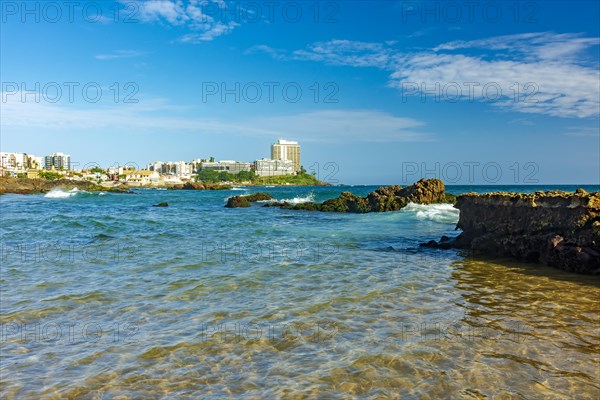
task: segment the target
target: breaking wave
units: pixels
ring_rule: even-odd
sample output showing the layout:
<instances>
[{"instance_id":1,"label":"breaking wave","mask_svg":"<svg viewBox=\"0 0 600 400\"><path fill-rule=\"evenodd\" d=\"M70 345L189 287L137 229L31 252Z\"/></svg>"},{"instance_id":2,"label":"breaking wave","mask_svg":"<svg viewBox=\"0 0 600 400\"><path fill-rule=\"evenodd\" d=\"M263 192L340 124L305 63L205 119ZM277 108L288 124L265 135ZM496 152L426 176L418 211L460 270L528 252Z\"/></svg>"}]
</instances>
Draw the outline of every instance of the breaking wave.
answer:
<instances>
[{"instance_id":1,"label":"breaking wave","mask_svg":"<svg viewBox=\"0 0 600 400\"><path fill-rule=\"evenodd\" d=\"M409 203L406 207L401 210L404 212L415 213L416 219L429 220L440 223L451 224L457 223L459 218L459 209L454 208L452 204L431 204L427 205L421 204Z\"/></svg>"},{"instance_id":2,"label":"breaking wave","mask_svg":"<svg viewBox=\"0 0 600 400\"><path fill-rule=\"evenodd\" d=\"M309 193L309 194L303 197L299 196L292 198L288 199L284 199L276 200L279 202L287 202L291 204L298 204L310 202L314 202L315 198L314 194L313 193Z\"/></svg>"},{"instance_id":3,"label":"breaking wave","mask_svg":"<svg viewBox=\"0 0 600 400\"><path fill-rule=\"evenodd\" d=\"M74 188L68 191L65 190L60 188L54 188L44 195L45 198L66 198L74 196L81 192L83 192L76 188Z\"/></svg>"}]
</instances>

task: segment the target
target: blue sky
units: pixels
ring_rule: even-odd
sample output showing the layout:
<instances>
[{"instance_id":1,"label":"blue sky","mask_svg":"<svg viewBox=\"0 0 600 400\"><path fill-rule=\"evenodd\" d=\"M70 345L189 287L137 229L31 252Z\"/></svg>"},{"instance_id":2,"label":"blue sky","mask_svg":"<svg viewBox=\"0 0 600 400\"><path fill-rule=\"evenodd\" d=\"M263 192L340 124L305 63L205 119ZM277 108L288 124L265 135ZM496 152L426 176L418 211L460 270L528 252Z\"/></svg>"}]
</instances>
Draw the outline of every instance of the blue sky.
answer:
<instances>
[{"instance_id":1,"label":"blue sky","mask_svg":"<svg viewBox=\"0 0 600 400\"><path fill-rule=\"evenodd\" d=\"M58 150L72 155L74 163L118 164L186 160L211 157L248 161L269 156L269 145L279 137L302 143L302 165L330 181L351 184L386 184L411 182L422 176L443 178L449 183L600 183L600 13L598 1L493 2L449 2L371 1L309 2L158 0L154 1L82 2L71 7L68 2L2 2L1 44L2 99L0 148L4 151L21 151L41 156Z\"/></svg>"}]
</instances>

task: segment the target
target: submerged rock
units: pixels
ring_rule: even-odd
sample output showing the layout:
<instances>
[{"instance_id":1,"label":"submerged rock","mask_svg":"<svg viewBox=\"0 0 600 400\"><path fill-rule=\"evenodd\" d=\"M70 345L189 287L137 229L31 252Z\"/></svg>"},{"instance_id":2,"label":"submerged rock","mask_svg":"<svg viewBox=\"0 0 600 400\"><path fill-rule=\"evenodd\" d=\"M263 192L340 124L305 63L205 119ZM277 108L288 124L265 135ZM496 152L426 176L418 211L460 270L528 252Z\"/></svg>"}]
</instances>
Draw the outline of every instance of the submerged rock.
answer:
<instances>
[{"instance_id":1,"label":"submerged rock","mask_svg":"<svg viewBox=\"0 0 600 400\"><path fill-rule=\"evenodd\" d=\"M504 193L477 194L471 193L458 196L455 206L461 211L457 228L463 230L455 240L424 244L429 247L450 247L468 249L475 254L483 254L495 256L508 256L529 261L538 262L565 270L581 273L600 274L600 193L588 193L583 190L578 190L574 193L557 191L541 192L530 194Z\"/></svg>"},{"instance_id":2,"label":"submerged rock","mask_svg":"<svg viewBox=\"0 0 600 400\"><path fill-rule=\"evenodd\" d=\"M167 202L161 202L159 203L152 206L154 207L167 207L169 206Z\"/></svg>"}]
</instances>

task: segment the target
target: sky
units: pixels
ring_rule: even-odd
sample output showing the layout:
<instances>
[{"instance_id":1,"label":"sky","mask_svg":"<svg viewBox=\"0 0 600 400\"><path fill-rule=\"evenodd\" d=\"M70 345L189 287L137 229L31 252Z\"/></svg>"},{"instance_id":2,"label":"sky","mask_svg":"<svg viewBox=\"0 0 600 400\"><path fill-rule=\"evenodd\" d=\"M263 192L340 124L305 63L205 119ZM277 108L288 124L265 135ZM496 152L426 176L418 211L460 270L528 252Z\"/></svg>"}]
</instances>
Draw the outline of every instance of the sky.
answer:
<instances>
[{"instance_id":1,"label":"sky","mask_svg":"<svg viewBox=\"0 0 600 400\"><path fill-rule=\"evenodd\" d=\"M270 144L280 138L300 142L303 167L327 182L349 184L407 184L422 177L442 179L449 184L600 184L600 10L598 1L344 1L109 0L103 1L1 1L0 62L1 87L0 149L43 156L57 151L70 154L75 167L125 165L143 166L154 161L188 161L199 158L248 161L270 156Z\"/></svg>"}]
</instances>

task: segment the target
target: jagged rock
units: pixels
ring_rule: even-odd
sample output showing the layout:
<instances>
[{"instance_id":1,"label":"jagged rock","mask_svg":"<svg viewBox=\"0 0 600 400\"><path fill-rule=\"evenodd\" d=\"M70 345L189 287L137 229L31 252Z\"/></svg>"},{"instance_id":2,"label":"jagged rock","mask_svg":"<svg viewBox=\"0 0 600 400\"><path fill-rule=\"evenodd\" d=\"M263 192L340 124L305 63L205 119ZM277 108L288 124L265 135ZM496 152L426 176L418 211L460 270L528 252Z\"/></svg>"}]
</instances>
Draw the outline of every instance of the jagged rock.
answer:
<instances>
[{"instance_id":1,"label":"jagged rock","mask_svg":"<svg viewBox=\"0 0 600 400\"><path fill-rule=\"evenodd\" d=\"M250 207L250 202L243 196L233 196L228 199L226 204L225 207L230 208L245 208Z\"/></svg>"},{"instance_id":2,"label":"jagged rock","mask_svg":"<svg viewBox=\"0 0 600 400\"><path fill-rule=\"evenodd\" d=\"M248 195L234 196L229 198L225 207L230 208L243 208L250 207L250 203L253 202L268 200L273 200L273 197L267 193L261 192Z\"/></svg>"},{"instance_id":3,"label":"jagged rock","mask_svg":"<svg viewBox=\"0 0 600 400\"><path fill-rule=\"evenodd\" d=\"M258 192L258 193L251 194L240 197L243 197L250 202L274 200L274 199L270 194L262 192Z\"/></svg>"},{"instance_id":4,"label":"jagged rock","mask_svg":"<svg viewBox=\"0 0 600 400\"><path fill-rule=\"evenodd\" d=\"M124 189L119 187L113 187L111 188L102 186L90 181L82 180L58 179L53 181L42 179L17 178L13 177L0 177L0 193L29 194L42 193L46 193L54 189L61 188L65 190L70 190L76 188L79 190L91 191L104 191L118 193L128 192L128 186Z\"/></svg>"},{"instance_id":5,"label":"jagged rock","mask_svg":"<svg viewBox=\"0 0 600 400\"><path fill-rule=\"evenodd\" d=\"M190 182L192 181L182 184L178 185L174 185L168 188L172 190L228 190L233 188L229 185L219 183L203 182Z\"/></svg>"},{"instance_id":6,"label":"jagged rock","mask_svg":"<svg viewBox=\"0 0 600 400\"><path fill-rule=\"evenodd\" d=\"M497 256L509 256L529 261L538 262L569 271L594 274L600 274L600 193L588 193L579 189L576 193L553 191L528 194L502 193L477 194L471 193L458 196L455 207L461 211L457 228L463 231L456 239L446 243L451 247L468 249L475 253Z\"/></svg>"},{"instance_id":7,"label":"jagged rock","mask_svg":"<svg viewBox=\"0 0 600 400\"><path fill-rule=\"evenodd\" d=\"M400 186L388 186L379 188L365 197L361 197L348 192L343 192L338 198L327 200L322 203L303 203L290 207L295 210L304 210L328 212L361 213L397 211L411 202L422 204L439 203L447 201L444 183L437 179L421 180L410 186L403 188ZM282 207L287 208L291 208L284 204Z\"/></svg>"}]
</instances>

